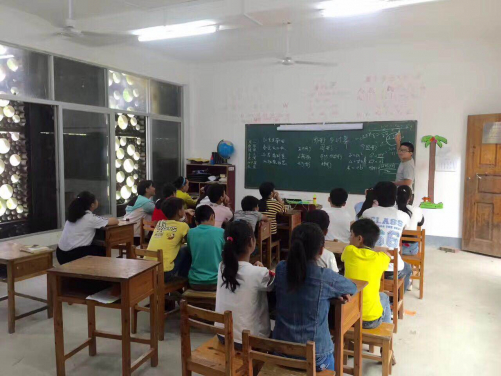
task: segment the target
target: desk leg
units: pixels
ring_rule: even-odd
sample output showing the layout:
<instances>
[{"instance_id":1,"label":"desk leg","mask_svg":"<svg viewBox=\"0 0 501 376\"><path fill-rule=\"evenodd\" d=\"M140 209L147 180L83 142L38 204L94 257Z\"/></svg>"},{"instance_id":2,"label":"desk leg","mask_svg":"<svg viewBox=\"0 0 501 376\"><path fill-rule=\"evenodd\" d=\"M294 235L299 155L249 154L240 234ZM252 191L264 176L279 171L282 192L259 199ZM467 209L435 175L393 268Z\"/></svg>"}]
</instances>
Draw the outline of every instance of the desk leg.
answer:
<instances>
[{"instance_id":1,"label":"desk leg","mask_svg":"<svg viewBox=\"0 0 501 376\"><path fill-rule=\"evenodd\" d=\"M132 244L131 242L127 242L126 245L126 256L128 259L132 259L136 257L132 254Z\"/></svg>"},{"instance_id":2,"label":"desk leg","mask_svg":"<svg viewBox=\"0 0 501 376\"><path fill-rule=\"evenodd\" d=\"M155 350L151 358L151 366L155 368L158 364L158 331L159 327L158 322L158 308L157 304L159 304L158 291L157 284L158 274L158 270L156 267L154 270L153 287L153 291L150 297L150 341L150 347ZM162 299L161 304L164 304L164 299ZM164 320L163 316L160 319Z\"/></svg>"},{"instance_id":3,"label":"desk leg","mask_svg":"<svg viewBox=\"0 0 501 376\"><path fill-rule=\"evenodd\" d=\"M8 330L9 334L15 333L15 303L14 274L13 269L14 267L13 262L8 262L7 267L7 278L8 300Z\"/></svg>"},{"instance_id":4,"label":"desk leg","mask_svg":"<svg viewBox=\"0 0 501 376\"><path fill-rule=\"evenodd\" d=\"M62 302L59 299L59 277L50 274L49 279L49 283L51 288L54 301L53 308L54 306L54 326L55 342L56 362L57 376L65 376L65 362L64 345L63 322Z\"/></svg>"},{"instance_id":5,"label":"desk leg","mask_svg":"<svg viewBox=\"0 0 501 376\"><path fill-rule=\"evenodd\" d=\"M130 339L131 335L130 330L130 304L129 285L128 281L126 281L121 283L121 310L122 332L122 376L131 376L131 344Z\"/></svg>"},{"instance_id":6,"label":"desk leg","mask_svg":"<svg viewBox=\"0 0 501 376\"><path fill-rule=\"evenodd\" d=\"M112 249L111 245L106 242L106 257L111 257L111 253Z\"/></svg>"},{"instance_id":7,"label":"desk leg","mask_svg":"<svg viewBox=\"0 0 501 376\"><path fill-rule=\"evenodd\" d=\"M336 375L342 375L344 374L343 370L344 366L343 362L344 346L344 336L342 332L343 313L341 304L335 304L334 335L334 349L335 371Z\"/></svg>"},{"instance_id":8,"label":"desk leg","mask_svg":"<svg viewBox=\"0 0 501 376\"><path fill-rule=\"evenodd\" d=\"M89 355L91 356L95 356L97 352L96 345L96 338L95 334L96 326L95 309L95 305L90 301L89 300L87 304L88 326L88 336L91 340L91 342L89 346Z\"/></svg>"},{"instance_id":9,"label":"desk leg","mask_svg":"<svg viewBox=\"0 0 501 376\"><path fill-rule=\"evenodd\" d=\"M362 316L354 323L354 376L362 376Z\"/></svg>"},{"instance_id":10,"label":"desk leg","mask_svg":"<svg viewBox=\"0 0 501 376\"><path fill-rule=\"evenodd\" d=\"M53 295L48 274L47 275L47 313L48 319L51 319L53 316Z\"/></svg>"}]
</instances>

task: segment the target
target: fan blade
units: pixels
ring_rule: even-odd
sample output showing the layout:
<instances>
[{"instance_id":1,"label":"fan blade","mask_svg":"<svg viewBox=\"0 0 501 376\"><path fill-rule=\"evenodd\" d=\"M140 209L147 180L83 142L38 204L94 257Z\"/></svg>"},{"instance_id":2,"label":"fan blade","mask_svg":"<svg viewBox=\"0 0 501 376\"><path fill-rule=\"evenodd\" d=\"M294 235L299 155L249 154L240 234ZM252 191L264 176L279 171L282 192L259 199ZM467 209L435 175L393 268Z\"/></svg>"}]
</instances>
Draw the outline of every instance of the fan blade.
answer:
<instances>
[{"instance_id":1,"label":"fan blade","mask_svg":"<svg viewBox=\"0 0 501 376\"><path fill-rule=\"evenodd\" d=\"M339 65L336 63L316 62L311 61L307 61L295 60L295 64L306 65L318 66L331 67L336 67Z\"/></svg>"}]
</instances>

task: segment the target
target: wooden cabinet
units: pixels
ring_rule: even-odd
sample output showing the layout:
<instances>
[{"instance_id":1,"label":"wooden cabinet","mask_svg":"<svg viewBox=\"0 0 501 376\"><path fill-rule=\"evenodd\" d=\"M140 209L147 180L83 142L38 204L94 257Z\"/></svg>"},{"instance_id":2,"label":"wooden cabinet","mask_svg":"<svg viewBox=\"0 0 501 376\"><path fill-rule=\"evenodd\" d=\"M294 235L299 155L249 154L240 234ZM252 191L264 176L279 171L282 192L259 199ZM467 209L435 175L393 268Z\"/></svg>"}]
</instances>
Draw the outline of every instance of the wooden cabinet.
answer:
<instances>
[{"instance_id":1,"label":"wooden cabinet","mask_svg":"<svg viewBox=\"0 0 501 376\"><path fill-rule=\"evenodd\" d=\"M188 193L192 196L200 196L200 189L204 186L206 188L211 184L219 183L220 184L226 185L226 193L229 197L231 202L231 208L234 210L236 206L235 203L235 165L221 165L199 164L186 164L186 177L189 181L189 189ZM226 182L217 181L213 183L204 178L199 180L192 177L197 176L197 171L203 171L213 176L219 177L222 175L226 175Z\"/></svg>"}]
</instances>

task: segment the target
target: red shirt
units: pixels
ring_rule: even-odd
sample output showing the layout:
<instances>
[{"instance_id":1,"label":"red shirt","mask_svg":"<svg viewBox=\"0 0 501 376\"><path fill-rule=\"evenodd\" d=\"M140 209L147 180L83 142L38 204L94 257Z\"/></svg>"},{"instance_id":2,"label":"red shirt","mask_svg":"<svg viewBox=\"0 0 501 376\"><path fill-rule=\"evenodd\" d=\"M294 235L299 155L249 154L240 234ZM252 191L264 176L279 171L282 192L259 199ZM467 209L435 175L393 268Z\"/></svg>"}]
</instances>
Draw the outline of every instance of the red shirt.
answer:
<instances>
[{"instance_id":1,"label":"red shirt","mask_svg":"<svg viewBox=\"0 0 501 376\"><path fill-rule=\"evenodd\" d=\"M168 220L162 211L163 210L158 209L155 206L155 208L152 215L152 221L153 221Z\"/></svg>"}]
</instances>

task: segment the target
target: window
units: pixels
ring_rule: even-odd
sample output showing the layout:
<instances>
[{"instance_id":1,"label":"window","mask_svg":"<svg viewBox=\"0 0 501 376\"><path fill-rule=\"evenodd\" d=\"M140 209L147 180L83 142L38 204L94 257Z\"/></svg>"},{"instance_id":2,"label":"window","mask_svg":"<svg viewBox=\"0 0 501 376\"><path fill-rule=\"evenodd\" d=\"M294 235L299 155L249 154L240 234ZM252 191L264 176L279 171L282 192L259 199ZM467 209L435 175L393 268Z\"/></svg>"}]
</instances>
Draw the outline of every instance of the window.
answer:
<instances>
[{"instance_id":1,"label":"window","mask_svg":"<svg viewBox=\"0 0 501 376\"><path fill-rule=\"evenodd\" d=\"M146 92L147 80L145 79L115 71L109 69L108 74L108 86L109 104L110 108L132 111L137 111L146 112Z\"/></svg>"},{"instance_id":2,"label":"window","mask_svg":"<svg viewBox=\"0 0 501 376\"><path fill-rule=\"evenodd\" d=\"M10 94L38 98L48 98L49 81L48 76L49 71L48 64L48 55L33 52L11 47L0 45L0 94Z\"/></svg>"},{"instance_id":3,"label":"window","mask_svg":"<svg viewBox=\"0 0 501 376\"><path fill-rule=\"evenodd\" d=\"M111 214L110 200L109 155L109 116L104 114L70 110L63 110L63 117L64 168L65 205L67 209L72 200L76 198L79 192L88 191L94 194L99 202L99 206L95 214Z\"/></svg>"},{"instance_id":4,"label":"window","mask_svg":"<svg viewBox=\"0 0 501 376\"><path fill-rule=\"evenodd\" d=\"M105 106L105 70L102 68L58 57L54 57L54 73L55 99L59 101L88 105L99 106Z\"/></svg>"},{"instance_id":5,"label":"window","mask_svg":"<svg viewBox=\"0 0 501 376\"><path fill-rule=\"evenodd\" d=\"M181 117L181 103L182 101L181 88L182 87L166 83L151 80L151 109L153 113L177 117Z\"/></svg>"},{"instance_id":6,"label":"window","mask_svg":"<svg viewBox=\"0 0 501 376\"><path fill-rule=\"evenodd\" d=\"M155 185L158 194L161 194L161 189L164 184L173 182L180 174L180 123L153 119L151 128L152 140L152 159L154 162L152 166L152 172Z\"/></svg>"}]
</instances>

